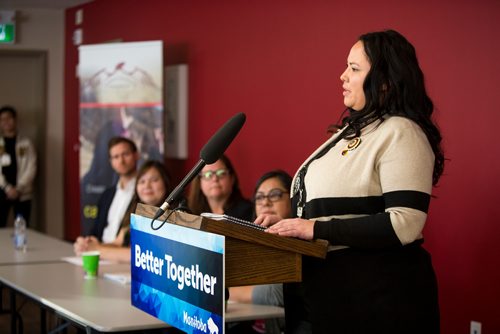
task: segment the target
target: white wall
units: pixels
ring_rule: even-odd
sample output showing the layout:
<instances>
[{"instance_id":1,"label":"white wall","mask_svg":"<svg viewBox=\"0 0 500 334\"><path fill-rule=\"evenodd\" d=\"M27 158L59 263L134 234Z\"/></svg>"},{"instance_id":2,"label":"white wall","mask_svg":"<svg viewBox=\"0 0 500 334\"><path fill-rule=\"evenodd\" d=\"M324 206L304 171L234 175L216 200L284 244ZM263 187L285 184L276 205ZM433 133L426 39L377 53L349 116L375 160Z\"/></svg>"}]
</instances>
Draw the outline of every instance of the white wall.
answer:
<instances>
[{"instance_id":1,"label":"white wall","mask_svg":"<svg viewBox=\"0 0 500 334\"><path fill-rule=\"evenodd\" d=\"M0 45L0 49L33 50L47 51L47 91L46 148L45 167L45 188L42 192L44 200L40 203L45 206L45 216L46 232L51 235L62 238L64 234L63 213L64 204L63 187L64 174L63 167L63 149L64 145L63 118L63 86L64 54L64 10L42 9L18 9L18 21L16 25L18 39L15 45ZM3 8L0 4L0 9L15 10L17 8Z\"/></svg>"}]
</instances>

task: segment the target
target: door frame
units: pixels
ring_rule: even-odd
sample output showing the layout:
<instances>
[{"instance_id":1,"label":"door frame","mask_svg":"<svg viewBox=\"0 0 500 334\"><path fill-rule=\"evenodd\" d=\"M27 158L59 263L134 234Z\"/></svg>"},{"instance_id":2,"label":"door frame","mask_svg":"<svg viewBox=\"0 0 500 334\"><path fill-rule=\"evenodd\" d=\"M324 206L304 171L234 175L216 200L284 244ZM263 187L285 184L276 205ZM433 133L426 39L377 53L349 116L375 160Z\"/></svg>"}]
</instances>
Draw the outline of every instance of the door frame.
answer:
<instances>
[{"instance_id":1,"label":"door frame","mask_svg":"<svg viewBox=\"0 0 500 334\"><path fill-rule=\"evenodd\" d=\"M50 202L47 195L46 184L46 166L45 155L47 144L47 129L46 122L47 118L48 86L47 68L48 52L44 50L25 50L0 48L0 62L3 58L24 57L31 58L39 66L40 74L41 91L40 110L40 114L37 118L37 138L30 138L35 146L37 153L37 172L34 184L34 194L32 202L32 210L30 227L42 231L46 231L46 210L47 206Z\"/></svg>"}]
</instances>

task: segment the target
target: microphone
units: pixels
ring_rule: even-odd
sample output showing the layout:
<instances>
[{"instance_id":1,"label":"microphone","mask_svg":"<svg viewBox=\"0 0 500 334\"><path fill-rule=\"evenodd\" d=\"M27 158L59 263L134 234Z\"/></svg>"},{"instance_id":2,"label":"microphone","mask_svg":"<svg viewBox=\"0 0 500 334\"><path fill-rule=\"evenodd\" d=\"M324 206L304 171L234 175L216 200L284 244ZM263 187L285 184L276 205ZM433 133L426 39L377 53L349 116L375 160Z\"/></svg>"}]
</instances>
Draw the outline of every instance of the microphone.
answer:
<instances>
[{"instance_id":1,"label":"microphone","mask_svg":"<svg viewBox=\"0 0 500 334\"><path fill-rule=\"evenodd\" d=\"M197 176L205 165L215 163L220 158L239 132L244 124L247 116L243 113L238 113L226 122L209 140L200 151L200 159L197 163L191 170L170 194L155 214L153 221L159 218L169 207L172 202L177 199L189 182L196 176Z\"/></svg>"}]
</instances>

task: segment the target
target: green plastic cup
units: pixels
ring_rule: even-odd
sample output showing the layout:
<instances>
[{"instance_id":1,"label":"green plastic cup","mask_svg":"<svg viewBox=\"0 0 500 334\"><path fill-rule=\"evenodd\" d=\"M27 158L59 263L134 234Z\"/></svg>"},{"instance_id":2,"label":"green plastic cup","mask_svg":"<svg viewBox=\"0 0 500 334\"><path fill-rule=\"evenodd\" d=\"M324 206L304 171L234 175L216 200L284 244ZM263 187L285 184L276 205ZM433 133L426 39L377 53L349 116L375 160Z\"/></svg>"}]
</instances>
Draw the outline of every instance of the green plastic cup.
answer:
<instances>
[{"instance_id":1,"label":"green plastic cup","mask_svg":"<svg viewBox=\"0 0 500 334\"><path fill-rule=\"evenodd\" d=\"M100 253L97 251L90 251L82 253L83 267L85 274L85 278L88 279L93 279L97 278L98 273L99 261Z\"/></svg>"}]
</instances>

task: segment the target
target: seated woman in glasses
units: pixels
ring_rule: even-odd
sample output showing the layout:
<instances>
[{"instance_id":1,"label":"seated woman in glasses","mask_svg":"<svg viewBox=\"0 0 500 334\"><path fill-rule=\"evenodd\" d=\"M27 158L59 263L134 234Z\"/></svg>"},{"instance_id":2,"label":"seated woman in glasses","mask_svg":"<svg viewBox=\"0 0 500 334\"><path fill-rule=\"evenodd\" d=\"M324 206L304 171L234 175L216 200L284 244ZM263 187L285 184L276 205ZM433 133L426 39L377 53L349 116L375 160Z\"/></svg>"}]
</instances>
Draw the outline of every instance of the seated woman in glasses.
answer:
<instances>
[{"instance_id":1,"label":"seated woman in glasses","mask_svg":"<svg viewBox=\"0 0 500 334\"><path fill-rule=\"evenodd\" d=\"M79 237L74 244L75 253L78 255L85 251L99 250L102 259L124 262L130 262L130 240L129 236L130 224L130 214L134 212L137 203L142 203L157 206L162 204L170 189L170 179L164 165L158 161L151 160L144 163L138 172L134 198L126 215L129 218L124 221L116 238L113 242L104 244L99 242L94 236L83 237Z\"/></svg>"},{"instance_id":2,"label":"seated woman in glasses","mask_svg":"<svg viewBox=\"0 0 500 334\"><path fill-rule=\"evenodd\" d=\"M281 219L291 217L291 204L289 195L292 179L290 175L280 169L263 174L257 182L254 193L255 213L257 217L261 215L278 215ZM284 306L283 297L283 289L282 284L269 284L265 285L238 287L230 288L230 295L229 299L237 302L267 305ZM272 333L276 332L276 322L272 323L272 328L269 328L271 324L267 321L266 326L266 333Z\"/></svg>"},{"instance_id":3,"label":"seated woman in glasses","mask_svg":"<svg viewBox=\"0 0 500 334\"><path fill-rule=\"evenodd\" d=\"M219 214L224 214L249 221L252 221L253 210L251 202L244 198L241 193L239 186L238 178L233 166L227 156L223 155L219 160L214 163L204 167L198 177L193 180L188 198L188 205L192 213L198 215L204 212Z\"/></svg>"}]
</instances>

